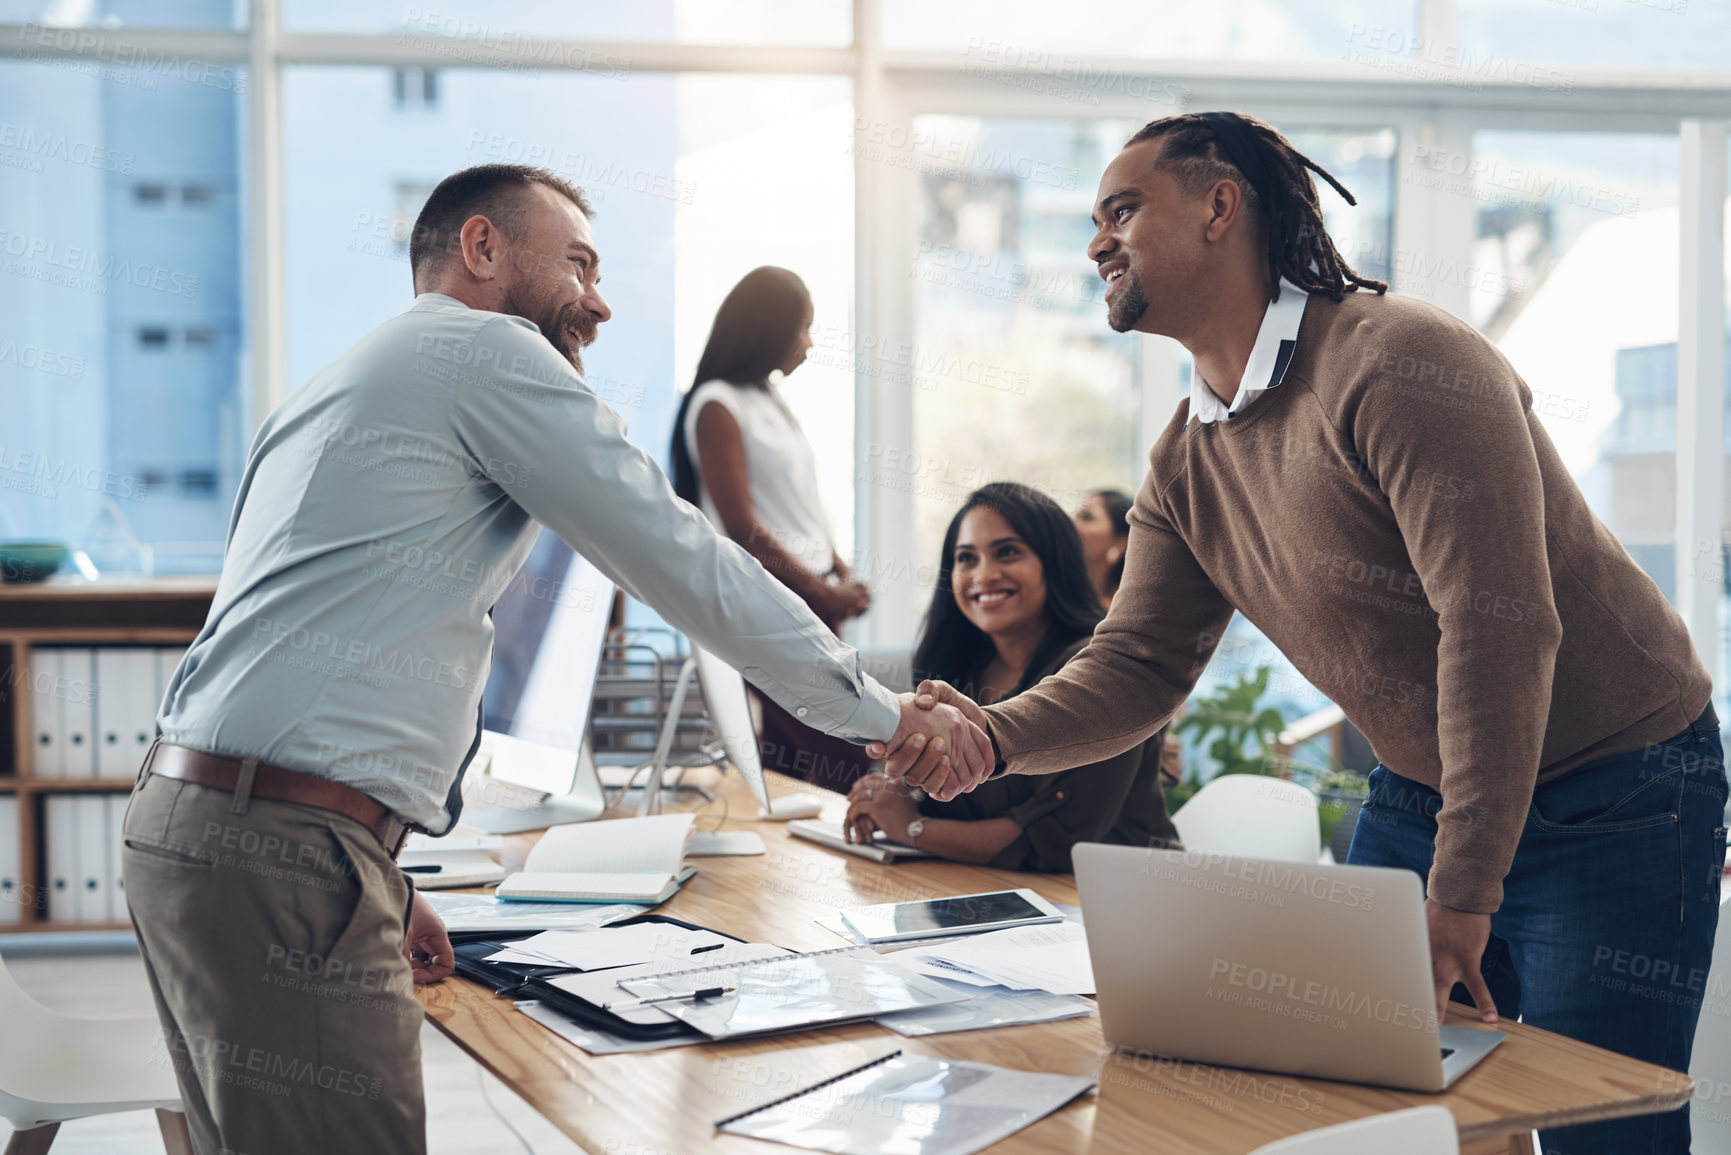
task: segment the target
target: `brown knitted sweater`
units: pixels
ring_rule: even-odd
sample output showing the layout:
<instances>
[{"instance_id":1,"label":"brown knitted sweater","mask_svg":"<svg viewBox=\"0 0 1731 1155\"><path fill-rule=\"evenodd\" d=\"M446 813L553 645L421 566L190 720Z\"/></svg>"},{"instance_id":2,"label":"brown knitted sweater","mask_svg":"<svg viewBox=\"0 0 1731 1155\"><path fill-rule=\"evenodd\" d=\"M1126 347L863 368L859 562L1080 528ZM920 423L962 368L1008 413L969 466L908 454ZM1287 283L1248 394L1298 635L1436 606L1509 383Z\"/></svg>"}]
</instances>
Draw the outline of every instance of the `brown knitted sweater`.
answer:
<instances>
[{"instance_id":1,"label":"brown knitted sweater","mask_svg":"<svg viewBox=\"0 0 1731 1155\"><path fill-rule=\"evenodd\" d=\"M1256 624L1311 682L1337 702L1393 772L1438 788L1442 797L1430 894L1449 908L1495 911L1535 786L1596 758L1634 750L1682 732L1706 708L1712 687L1680 617L1589 508L1532 409L1532 393L1500 353L1468 325L1421 301L1358 292L1337 303L1312 295L1284 381L1231 420L1187 426L1187 401L1160 436L1134 507L1123 585L1088 647L1057 674L988 712L991 733L1010 773L1041 774L1103 760L1146 739L1171 718L1213 653L1235 608Z\"/></svg>"}]
</instances>

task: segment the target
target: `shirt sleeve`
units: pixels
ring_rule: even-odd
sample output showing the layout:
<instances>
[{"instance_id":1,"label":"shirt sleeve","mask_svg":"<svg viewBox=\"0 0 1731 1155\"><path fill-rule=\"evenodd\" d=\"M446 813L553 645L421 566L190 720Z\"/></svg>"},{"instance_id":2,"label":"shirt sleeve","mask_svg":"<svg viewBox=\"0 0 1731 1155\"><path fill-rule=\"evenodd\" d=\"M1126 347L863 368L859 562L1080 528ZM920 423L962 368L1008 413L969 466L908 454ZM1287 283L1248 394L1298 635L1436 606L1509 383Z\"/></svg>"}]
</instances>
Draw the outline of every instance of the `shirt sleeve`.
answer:
<instances>
[{"instance_id":1,"label":"shirt sleeve","mask_svg":"<svg viewBox=\"0 0 1731 1155\"><path fill-rule=\"evenodd\" d=\"M855 742L892 737L901 715L897 698L865 673L859 654L836 637L794 593L770 575L742 548L719 534L699 511L676 496L657 462L627 440L621 418L584 385L574 369L528 321L501 314L478 330L468 361L478 372L452 388L451 417L454 434L479 469L534 518L551 529L629 594L650 607L700 647L715 653L808 726Z\"/></svg>"},{"instance_id":2,"label":"shirt sleeve","mask_svg":"<svg viewBox=\"0 0 1731 1155\"><path fill-rule=\"evenodd\" d=\"M1385 357L1371 351L1370 381L1344 419L1369 471L1387 497L1430 605L1438 613L1437 702L1441 800L1428 893L1446 907L1487 914L1501 907L1502 885L1523 829L1539 767L1562 628L1554 600L1547 544L1544 490L1535 442L1547 436L1531 411L1531 394L1502 355L1462 323L1439 322L1437 331L1398 341L1398 357L1434 369L1424 380L1435 396L1416 395L1405 378L1400 389L1376 387L1383 363L1393 372L1394 349ZM1442 404L1469 395L1471 406Z\"/></svg>"},{"instance_id":3,"label":"shirt sleeve","mask_svg":"<svg viewBox=\"0 0 1731 1155\"><path fill-rule=\"evenodd\" d=\"M1233 608L1211 582L1189 548L1161 512L1152 474L1148 475L1133 505L1123 581L1109 611L1086 647L1059 672L1005 702L985 708L988 727L1008 774L1045 774L1107 760L1139 746L1169 721L1190 693L1229 624Z\"/></svg>"},{"instance_id":4,"label":"shirt sleeve","mask_svg":"<svg viewBox=\"0 0 1731 1155\"><path fill-rule=\"evenodd\" d=\"M1116 823L1140 771L1145 751L1140 745L1103 762L1040 778L1035 794L1006 813L1023 831L988 864L999 869L1051 872L1071 871L1071 851L1076 842L1100 842Z\"/></svg>"}]
</instances>

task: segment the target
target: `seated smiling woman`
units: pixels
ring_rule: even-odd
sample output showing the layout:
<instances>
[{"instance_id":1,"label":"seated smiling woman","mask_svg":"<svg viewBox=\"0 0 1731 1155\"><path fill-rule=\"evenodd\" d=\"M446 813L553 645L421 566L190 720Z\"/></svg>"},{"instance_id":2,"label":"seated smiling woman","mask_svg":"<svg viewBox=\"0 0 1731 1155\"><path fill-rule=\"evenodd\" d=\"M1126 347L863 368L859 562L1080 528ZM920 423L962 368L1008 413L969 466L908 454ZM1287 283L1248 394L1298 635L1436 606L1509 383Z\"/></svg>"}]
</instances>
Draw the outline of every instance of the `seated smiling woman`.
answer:
<instances>
[{"instance_id":1,"label":"seated smiling woman","mask_svg":"<svg viewBox=\"0 0 1731 1155\"><path fill-rule=\"evenodd\" d=\"M932 678L971 688L970 696L987 703L1009 698L1059 670L1084 646L1102 615L1072 519L1046 495L1017 483L993 483L973 492L947 528L937 586L913 663L915 679ZM896 781L874 773L853 785L845 827L851 841L869 841L874 831L945 858L1013 870L1068 872L1072 845L1084 841L1177 848L1177 834L1166 812L1158 776L1165 735L1163 731L1115 758L1052 775L1015 776L989 781L945 804L909 793Z\"/></svg>"}]
</instances>

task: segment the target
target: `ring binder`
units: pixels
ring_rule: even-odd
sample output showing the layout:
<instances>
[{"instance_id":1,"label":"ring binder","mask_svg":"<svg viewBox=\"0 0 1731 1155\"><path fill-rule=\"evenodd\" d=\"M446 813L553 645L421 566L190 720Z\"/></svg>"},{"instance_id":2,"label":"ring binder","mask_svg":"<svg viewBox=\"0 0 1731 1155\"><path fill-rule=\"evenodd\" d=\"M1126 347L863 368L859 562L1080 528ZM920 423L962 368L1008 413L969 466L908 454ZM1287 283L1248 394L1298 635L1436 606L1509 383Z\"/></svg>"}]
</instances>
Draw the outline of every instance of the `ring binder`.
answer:
<instances>
[{"instance_id":1,"label":"ring binder","mask_svg":"<svg viewBox=\"0 0 1731 1155\"><path fill-rule=\"evenodd\" d=\"M719 1128L808 1095L860 1073L900 1057L903 1051L897 1049L878 1058L797 1091L718 1121L713 1126ZM834 953L834 950L814 953L823 954Z\"/></svg>"}]
</instances>

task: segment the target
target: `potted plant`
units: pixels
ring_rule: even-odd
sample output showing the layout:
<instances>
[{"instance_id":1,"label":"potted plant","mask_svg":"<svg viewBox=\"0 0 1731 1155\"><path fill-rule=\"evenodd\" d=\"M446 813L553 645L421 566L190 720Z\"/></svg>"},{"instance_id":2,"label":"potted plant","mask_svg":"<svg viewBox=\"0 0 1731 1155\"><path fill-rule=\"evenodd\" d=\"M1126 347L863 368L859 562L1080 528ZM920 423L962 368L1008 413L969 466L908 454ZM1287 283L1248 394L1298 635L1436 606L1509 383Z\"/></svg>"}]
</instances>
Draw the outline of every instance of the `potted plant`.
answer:
<instances>
[{"instance_id":1,"label":"potted plant","mask_svg":"<svg viewBox=\"0 0 1731 1155\"><path fill-rule=\"evenodd\" d=\"M1197 742L1216 764L1215 775L1249 773L1299 780L1317 795L1321 843L1330 847L1336 861L1344 862L1368 787L1364 774L1346 769L1325 754L1326 766L1295 761L1278 740L1288 724L1278 709L1259 705L1269 683L1271 668L1265 664L1239 676L1235 682L1218 686L1210 696L1193 700L1184 718L1172 727L1174 735L1194 731ZM1204 784L1194 769L1183 780L1165 791L1169 809L1176 811Z\"/></svg>"},{"instance_id":2,"label":"potted plant","mask_svg":"<svg viewBox=\"0 0 1731 1155\"><path fill-rule=\"evenodd\" d=\"M1368 783L1364 774L1339 767L1315 773L1310 787L1317 796L1322 845L1330 848L1335 861L1345 863L1361 807L1368 793Z\"/></svg>"},{"instance_id":3,"label":"potted plant","mask_svg":"<svg viewBox=\"0 0 1731 1155\"><path fill-rule=\"evenodd\" d=\"M1172 728L1174 736L1193 731L1196 741L1216 764L1215 776L1244 773L1288 777L1291 761L1276 750L1276 742L1286 723L1278 709L1258 705L1267 688L1271 670L1266 664L1247 673L1241 673L1235 682L1220 685L1207 697L1192 699L1184 717ZM1184 780L1166 792L1170 809L1176 810L1202 786L1202 780L1193 768Z\"/></svg>"}]
</instances>

